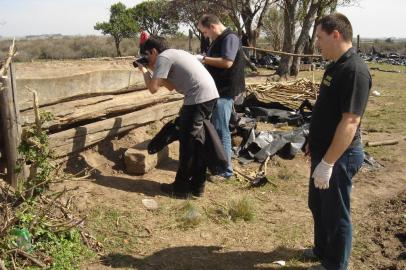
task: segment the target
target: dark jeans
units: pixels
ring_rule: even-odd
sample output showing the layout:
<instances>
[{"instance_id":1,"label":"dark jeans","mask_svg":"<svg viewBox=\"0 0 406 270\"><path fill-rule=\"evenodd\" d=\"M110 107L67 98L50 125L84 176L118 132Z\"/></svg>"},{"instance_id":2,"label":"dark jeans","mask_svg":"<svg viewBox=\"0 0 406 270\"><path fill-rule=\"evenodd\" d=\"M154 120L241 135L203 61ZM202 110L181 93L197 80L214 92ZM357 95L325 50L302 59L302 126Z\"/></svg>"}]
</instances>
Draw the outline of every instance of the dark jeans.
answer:
<instances>
[{"instance_id":1,"label":"dark jeans","mask_svg":"<svg viewBox=\"0 0 406 270\"><path fill-rule=\"evenodd\" d=\"M313 178L310 179L309 190L309 207L313 215L314 223L314 253L321 259L323 266L329 270L343 270L347 269L351 251L352 239L352 227L350 213L350 195L352 187L352 178L357 172L361 166L364 158L363 147L355 147L347 150L344 153L334 165L329 188L325 190L315 188ZM321 161L321 157L312 157L311 164L311 176L317 164Z\"/></svg>"},{"instance_id":2,"label":"dark jeans","mask_svg":"<svg viewBox=\"0 0 406 270\"><path fill-rule=\"evenodd\" d=\"M174 184L175 189L180 192L188 192L192 189L197 189L204 185L206 174L206 164L203 158L203 146L200 142L196 141L196 138L204 127L203 126L203 119L210 119L214 107L216 103L216 99L199 104L193 105L184 105L181 109L179 117L179 165Z\"/></svg>"}]
</instances>

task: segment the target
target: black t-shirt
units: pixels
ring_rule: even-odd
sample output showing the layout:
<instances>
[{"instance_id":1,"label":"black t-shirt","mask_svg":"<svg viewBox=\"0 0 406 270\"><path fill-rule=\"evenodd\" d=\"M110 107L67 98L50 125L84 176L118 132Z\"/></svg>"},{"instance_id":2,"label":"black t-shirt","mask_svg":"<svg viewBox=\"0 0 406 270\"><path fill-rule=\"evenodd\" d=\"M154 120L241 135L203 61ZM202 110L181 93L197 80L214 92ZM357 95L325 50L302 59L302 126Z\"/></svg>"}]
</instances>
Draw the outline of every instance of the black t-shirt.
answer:
<instances>
[{"instance_id":1,"label":"black t-shirt","mask_svg":"<svg viewBox=\"0 0 406 270\"><path fill-rule=\"evenodd\" d=\"M324 156L332 141L337 127L342 117L342 113L351 113L362 117L366 107L372 82L370 74L367 66L364 62L356 53L355 48L350 48L339 60L328 65L322 79L320 88L320 92L313 110L309 136L309 145L312 156L320 158ZM350 146L351 147L361 144L360 126L358 128Z\"/></svg>"},{"instance_id":2,"label":"black t-shirt","mask_svg":"<svg viewBox=\"0 0 406 270\"><path fill-rule=\"evenodd\" d=\"M229 97L233 98L241 93L245 90L245 75L244 73L245 61L238 36L228 28L222 32L222 34L213 41L208 50L207 56L212 57L219 57L233 61L231 68L220 68L208 65L205 66L212 76L216 84L220 97Z\"/></svg>"}]
</instances>

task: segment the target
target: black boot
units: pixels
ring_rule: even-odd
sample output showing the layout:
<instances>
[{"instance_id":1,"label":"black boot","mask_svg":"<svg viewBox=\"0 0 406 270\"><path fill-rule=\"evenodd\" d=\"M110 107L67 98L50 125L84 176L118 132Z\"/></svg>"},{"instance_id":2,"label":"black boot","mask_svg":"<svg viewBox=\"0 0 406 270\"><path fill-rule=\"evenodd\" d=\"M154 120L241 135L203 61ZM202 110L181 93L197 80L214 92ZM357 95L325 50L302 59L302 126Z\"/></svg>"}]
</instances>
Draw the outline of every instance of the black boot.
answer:
<instances>
[{"instance_id":1,"label":"black boot","mask_svg":"<svg viewBox=\"0 0 406 270\"><path fill-rule=\"evenodd\" d=\"M202 197L204 194L205 186L205 182L195 183L197 182L192 182L191 185L191 194L196 197Z\"/></svg>"},{"instance_id":2,"label":"black boot","mask_svg":"<svg viewBox=\"0 0 406 270\"><path fill-rule=\"evenodd\" d=\"M189 192L189 188L185 184L181 184L174 182L170 184L164 183L163 182L160 186L160 189L163 193L172 197L183 199L185 199L189 197L190 196Z\"/></svg>"}]
</instances>

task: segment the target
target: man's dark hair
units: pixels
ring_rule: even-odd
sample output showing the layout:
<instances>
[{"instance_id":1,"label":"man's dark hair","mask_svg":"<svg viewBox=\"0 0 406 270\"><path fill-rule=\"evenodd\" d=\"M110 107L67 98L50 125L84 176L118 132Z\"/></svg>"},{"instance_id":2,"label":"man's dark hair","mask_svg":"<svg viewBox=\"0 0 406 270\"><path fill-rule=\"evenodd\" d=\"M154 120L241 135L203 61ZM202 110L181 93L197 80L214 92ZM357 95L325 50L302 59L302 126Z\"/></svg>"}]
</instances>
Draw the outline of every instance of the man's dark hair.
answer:
<instances>
[{"instance_id":1,"label":"man's dark hair","mask_svg":"<svg viewBox=\"0 0 406 270\"><path fill-rule=\"evenodd\" d=\"M335 13L325 16L316 22L316 26L320 25L322 30L328 34L330 35L334 30L337 30L342 36L344 40L348 42L352 40L353 36L353 32L352 27L350 22L346 16L340 13Z\"/></svg>"},{"instance_id":2,"label":"man's dark hair","mask_svg":"<svg viewBox=\"0 0 406 270\"><path fill-rule=\"evenodd\" d=\"M147 51L151 52L152 49L156 49L158 53L162 53L164 51L168 49L168 47L165 39L161 37L150 37L141 45L140 49L140 53L143 54Z\"/></svg>"},{"instance_id":3,"label":"man's dark hair","mask_svg":"<svg viewBox=\"0 0 406 270\"><path fill-rule=\"evenodd\" d=\"M200 18L199 23L200 25L206 28L209 28L211 24L219 24L221 23L219 19L216 15L212 14L205 14Z\"/></svg>"}]
</instances>

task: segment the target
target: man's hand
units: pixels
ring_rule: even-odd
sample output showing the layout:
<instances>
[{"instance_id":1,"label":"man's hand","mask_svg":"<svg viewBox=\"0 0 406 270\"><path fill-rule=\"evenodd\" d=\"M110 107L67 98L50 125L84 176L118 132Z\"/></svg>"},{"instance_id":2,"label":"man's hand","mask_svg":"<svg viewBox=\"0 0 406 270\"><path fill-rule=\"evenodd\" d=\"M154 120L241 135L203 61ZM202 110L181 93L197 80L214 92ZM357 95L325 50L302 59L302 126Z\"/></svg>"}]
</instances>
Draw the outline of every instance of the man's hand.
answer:
<instances>
[{"instance_id":1,"label":"man's hand","mask_svg":"<svg viewBox=\"0 0 406 270\"><path fill-rule=\"evenodd\" d=\"M199 54L195 55L196 59L200 62L203 63L203 61L205 57L205 55L204 55Z\"/></svg>"},{"instance_id":2,"label":"man's hand","mask_svg":"<svg viewBox=\"0 0 406 270\"><path fill-rule=\"evenodd\" d=\"M147 68L142 64L138 62L134 61L133 64L134 65L135 63L138 67L140 71L144 73L144 72L148 72Z\"/></svg>"},{"instance_id":3,"label":"man's hand","mask_svg":"<svg viewBox=\"0 0 406 270\"><path fill-rule=\"evenodd\" d=\"M316 167L314 171L312 176L314 180L315 187L321 189L328 189L329 187L329 180L330 180L334 164L329 164L322 159L321 161Z\"/></svg>"}]
</instances>

